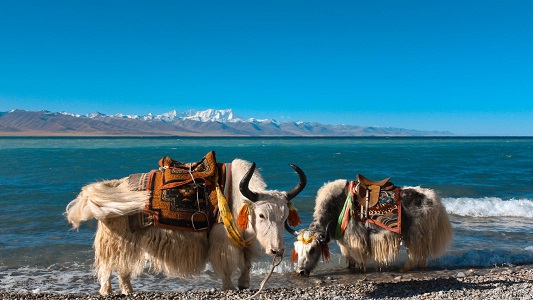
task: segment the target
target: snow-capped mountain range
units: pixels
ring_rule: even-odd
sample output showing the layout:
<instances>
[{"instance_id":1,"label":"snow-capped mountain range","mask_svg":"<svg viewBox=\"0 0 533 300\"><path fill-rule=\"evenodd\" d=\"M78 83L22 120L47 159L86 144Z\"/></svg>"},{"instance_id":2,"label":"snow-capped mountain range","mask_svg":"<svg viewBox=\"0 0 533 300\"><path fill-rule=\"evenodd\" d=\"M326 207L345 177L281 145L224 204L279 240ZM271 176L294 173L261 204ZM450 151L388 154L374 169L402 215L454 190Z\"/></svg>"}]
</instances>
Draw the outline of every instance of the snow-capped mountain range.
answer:
<instances>
[{"instance_id":1,"label":"snow-capped mountain range","mask_svg":"<svg viewBox=\"0 0 533 300\"><path fill-rule=\"evenodd\" d=\"M75 114L64 112L60 112L63 114L78 117L82 117L82 116L90 118L103 117L120 118L135 119L147 121L152 120L157 120L165 122L172 122L178 120L190 120L202 122L253 122L251 123L270 121L266 119L262 120L252 118L246 119L236 117L232 109L225 109L221 110L213 109L208 109L202 111L192 110L188 110L184 112L179 112L174 110L158 115L149 114L140 116L138 115L131 115L119 113L112 115L108 115L96 112L84 115Z\"/></svg>"},{"instance_id":2,"label":"snow-capped mountain range","mask_svg":"<svg viewBox=\"0 0 533 300\"><path fill-rule=\"evenodd\" d=\"M63 112L14 110L7 112L0 112L0 136L156 136L448 136L453 134L449 132L423 131L408 129L381 127L345 125L331 125L314 122L279 122L273 119L242 118L236 115L232 109L208 109L203 111L191 110L180 112L174 110L158 115L148 114L143 116L122 114L108 115L96 112L85 115Z\"/></svg>"}]
</instances>

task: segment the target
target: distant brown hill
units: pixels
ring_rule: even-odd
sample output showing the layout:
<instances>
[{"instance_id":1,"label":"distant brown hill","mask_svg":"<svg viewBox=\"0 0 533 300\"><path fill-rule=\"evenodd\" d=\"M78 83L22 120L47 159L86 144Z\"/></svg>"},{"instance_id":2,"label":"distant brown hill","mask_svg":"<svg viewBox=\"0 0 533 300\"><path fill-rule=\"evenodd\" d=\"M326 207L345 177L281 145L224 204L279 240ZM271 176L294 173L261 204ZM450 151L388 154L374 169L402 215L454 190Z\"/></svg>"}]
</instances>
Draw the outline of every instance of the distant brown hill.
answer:
<instances>
[{"instance_id":1,"label":"distant brown hill","mask_svg":"<svg viewBox=\"0 0 533 300\"><path fill-rule=\"evenodd\" d=\"M423 131L395 128L372 127L343 125L329 125L313 122L279 122L272 120L241 119L233 117L233 112L229 110L220 111L214 110L195 112L180 115L175 112L157 116L149 115L140 117L136 116L113 115L109 116L98 113L85 116L47 111L36 111L15 110L0 113L0 136L441 136L454 135L449 132Z\"/></svg>"}]
</instances>

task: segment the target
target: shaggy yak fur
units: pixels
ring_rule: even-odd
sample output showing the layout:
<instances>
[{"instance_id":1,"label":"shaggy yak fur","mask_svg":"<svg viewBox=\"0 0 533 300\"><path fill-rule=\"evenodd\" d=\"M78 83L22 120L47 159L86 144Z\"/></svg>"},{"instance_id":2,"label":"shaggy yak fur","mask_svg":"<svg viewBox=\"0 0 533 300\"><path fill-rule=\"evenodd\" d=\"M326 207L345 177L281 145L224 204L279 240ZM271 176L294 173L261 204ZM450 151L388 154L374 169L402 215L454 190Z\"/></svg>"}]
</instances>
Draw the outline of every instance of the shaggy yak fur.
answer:
<instances>
[{"instance_id":1,"label":"shaggy yak fur","mask_svg":"<svg viewBox=\"0 0 533 300\"><path fill-rule=\"evenodd\" d=\"M112 270L117 272L121 293L132 294L131 279L137 277L144 269L147 263L152 271L164 273L168 275L188 277L204 270L209 261L216 275L222 279L222 289L235 289L230 277L239 268L241 272L238 281L238 288L249 288L251 261L259 256L262 248L268 255L282 255L285 250L285 244L283 238L283 225L289 214L288 201L301 191L305 185L305 175L297 167L290 165L297 171L301 182L287 193L274 190L266 190L266 185L259 173L255 169L255 165L243 160L235 159L232 163L232 171L230 207L232 214L236 217L242 204L247 204L250 210L248 221L251 225L241 233L245 240L257 239L250 247L238 248L231 243L223 223L214 224L209 232L175 231L152 226L130 232L127 215L143 211L148 192L130 190L127 177L117 180L111 180L93 183L83 187L81 193L66 207L66 215L73 228L78 228L81 222L93 218L99 220L94 243L95 257L94 268L100 284L100 295L106 295L112 292L111 281ZM246 196L254 196L253 202L242 194L238 186L244 177L248 177Z\"/></svg>"},{"instance_id":2,"label":"shaggy yak fur","mask_svg":"<svg viewBox=\"0 0 533 300\"><path fill-rule=\"evenodd\" d=\"M438 196L434 190L418 187L402 187L401 196L402 205L401 216L401 235L392 232L373 224L367 229L365 223L355 220L351 218L344 234L337 242L343 255L347 260L350 268L358 268L365 272L368 257L382 266L388 265L397 259L402 241L406 248L408 259L401 271L407 271L412 268L425 268L428 258L440 256L450 243L452 236L452 228L447 213ZM317 194L313 220L308 229L291 232L298 238L294 244L295 250L294 256L298 255L296 272L307 277L316 266L321 256L329 256L327 245L335 229L327 226L335 227L347 196L346 192L347 180L340 179L324 185Z\"/></svg>"}]
</instances>

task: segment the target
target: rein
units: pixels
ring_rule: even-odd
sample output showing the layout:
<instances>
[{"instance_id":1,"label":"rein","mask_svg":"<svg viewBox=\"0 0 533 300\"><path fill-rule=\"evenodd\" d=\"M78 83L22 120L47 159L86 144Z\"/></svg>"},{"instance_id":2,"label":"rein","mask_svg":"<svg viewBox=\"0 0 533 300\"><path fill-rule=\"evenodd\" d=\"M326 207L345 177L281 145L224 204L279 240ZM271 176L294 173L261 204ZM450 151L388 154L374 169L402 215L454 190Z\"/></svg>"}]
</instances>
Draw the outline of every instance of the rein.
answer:
<instances>
[{"instance_id":1,"label":"rein","mask_svg":"<svg viewBox=\"0 0 533 300\"><path fill-rule=\"evenodd\" d=\"M265 285L271 276L275 268L276 267L280 265L283 259L283 257L277 255L273 257L272 263L272 267L270 271L265 278L261 283L259 290L256 293L249 297L244 300L247 300L252 299L258 295L264 288ZM276 262L276 258L280 257L278 258L280 258L278 262Z\"/></svg>"}]
</instances>

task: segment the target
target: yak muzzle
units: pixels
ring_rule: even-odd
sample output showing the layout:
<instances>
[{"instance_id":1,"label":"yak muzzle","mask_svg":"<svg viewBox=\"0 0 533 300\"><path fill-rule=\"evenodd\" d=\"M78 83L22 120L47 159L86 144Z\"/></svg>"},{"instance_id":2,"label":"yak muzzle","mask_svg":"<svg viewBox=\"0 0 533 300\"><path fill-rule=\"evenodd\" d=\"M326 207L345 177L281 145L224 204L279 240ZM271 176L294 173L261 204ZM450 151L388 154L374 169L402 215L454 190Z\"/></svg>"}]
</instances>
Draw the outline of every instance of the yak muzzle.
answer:
<instances>
[{"instance_id":1,"label":"yak muzzle","mask_svg":"<svg viewBox=\"0 0 533 300\"><path fill-rule=\"evenodd\" d=\"M285 249L275 249L271 248L269 254L275 256L283 256L284 250Z\"/></svg>"}]
</instances>

